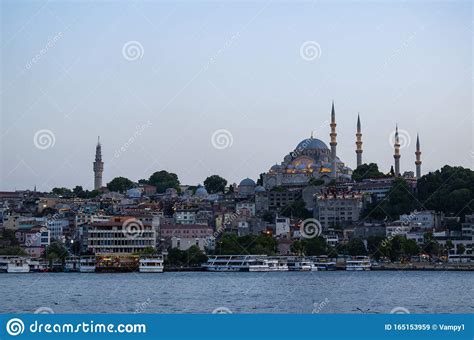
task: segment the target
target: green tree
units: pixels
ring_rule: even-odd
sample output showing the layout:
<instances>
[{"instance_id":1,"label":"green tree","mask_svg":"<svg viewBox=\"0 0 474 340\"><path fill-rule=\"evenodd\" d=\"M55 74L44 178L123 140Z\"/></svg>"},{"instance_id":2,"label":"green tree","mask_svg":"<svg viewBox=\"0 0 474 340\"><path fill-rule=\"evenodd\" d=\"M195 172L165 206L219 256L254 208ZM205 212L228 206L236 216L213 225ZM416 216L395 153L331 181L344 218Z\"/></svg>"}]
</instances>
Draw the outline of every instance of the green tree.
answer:
<instances>
[{"instance_id":1,"label":"green tree","mask_svg":"<svg viewBox=\"0 0 474 340\"><path fill-rule=\"evenodd\" d=\"M365 179L377 179L386 177L383 173L379 171L378 166L378 165L374 163L369 163L371 164L363 164L358 167L353 171L352 175L352 179L355 181L359 182Z\"/></svg>"},{"instance_id":2,"label":"green tree","mask_svg":"<svg viewBox=\"0 0 474 340\"><path fill-rule=\"evenodd\" d=\"M460 255L464 254L464 253L466 250L465 246L463 244L459 244L457 247L457 254Z\"/></svg>"},{"instance_id":3,"label":"green tree","mask_svg":"<svg viewBox=\"0 0 474 340\"><path fill-rule=\"evenodd\" d=\"M51 262L55 260L59 260L63 262L64 262L65 258L68 257L69 253L63 243L58 241L54 241L48 246L46 248L44 252L44 257L50 261Z\"/></svg>"},{"instance_id":4,"label":"green tree","mask_svg":"<svg viewBox=\"0 0 474 340\"><path fill-rule=\"evenodd\" d=\"M135 185L134 184L130 179L123 177L115 177L112 181L107 184L107 187L110 191L122 193L131 188Z\"/></svg>"},{"instance_id":5,"label":"green tree","mask_svg":"<svg viewBox=\"0 0 474 340\"><path fill-rule=\"evenodd\" d=\"M290 247L290 250L292 253L300 256L305 254L305 249L304 244L303 242L299 240L294 240Z\"/></svg>"},{"instance_id":6,"label":"green tree","mask_svg":"<svg viewBox=\"0 0 474 340\"><path fill-rule=\"evenodd\" d=\"M73 194L77 197L78 197L82 194L83 194L84 191L82 186L76 186L73 190Z\"/></svg>"},{"instance_id":7,"label":"green tree","mask_svg":"<svg viewBox=\"0 0 474 340\"><path fill-rule=\"evenodd\" d=\"M156 172L152 174L148 180L149 184L154 185L157 189L157 193L163 193L169 188L173 188L179 191L180 187L179 188L180 183L177 175L173 173L169 173L165 170L161 170Z\"/></svg>"},{"instance_id":8,"label":"green tree","mask_svg":"<svg viewBox=\"0 0 474 340\"><path fill-rule=\"evenodd\" d=\"M224 192L225 188L227 184L227 180L217 175L213 175L208 177L204 180L204 185L208 193L212 194L217 193Z\"/></svg>"},{"instance_id":9,"label":"green tree","mask_svg":"<svg viewBox=\"0 0 474 340\"><path fill-rule=\"evenodd\" d=\"M362 240L358 238L353 238L347 243L346 248L348 254L353 256L362 255L366 255L367 251L364 244Z\"/></svg>"},{"instance_id":10,"label":"green tree","mask_svg":"<svg viewBox=\"0 0 474 340\"><path fill-rule=\"evenodd\" d=\"M282 209L281 214L282 215L286 217L290 217L302 219L305 219L313 217L312 213L308 210L306 209L306 205L304 201L305 200L300 199L296 200Z\"/></svg>"},{"instance_id":11,"label":"green tree","mask_svg":"<svg viewBox=\"0 0 474 340\"><path fill-rule=\"evenodd\" d=\"M447 214L453 214L457 216L463 216L468 213L471 213L474 209L474 173L471 169L460 167L452 167L446 165L441 169L422 176L417 182L417 191L418 199L422 202L424 207L428 209L445 212Z\"/></svg>"},{"instance_id":12,"label":"green tree","mask_svg":"<svg viewBox=\"0 0 474 340\"><path fill-rule=\"evenodd\" d=\"M52 189L51 193L55 195L67 197L69 197L73 196L73 192L69 189L62 187L56 187Z\"/></svg>"},{"instance_id":13,"label":"green tree","mask_svg":"<svg viewBox=\"0 0 474 340\"><path fill-rule=\"evenodd\" d=\"M322 237L318 236L310 239L305 239L301 242L303 242L305 251L305 255L312 256L316 256L325 255L328 253L328 249L326 240Z\"/></svg>"}]
</instances>

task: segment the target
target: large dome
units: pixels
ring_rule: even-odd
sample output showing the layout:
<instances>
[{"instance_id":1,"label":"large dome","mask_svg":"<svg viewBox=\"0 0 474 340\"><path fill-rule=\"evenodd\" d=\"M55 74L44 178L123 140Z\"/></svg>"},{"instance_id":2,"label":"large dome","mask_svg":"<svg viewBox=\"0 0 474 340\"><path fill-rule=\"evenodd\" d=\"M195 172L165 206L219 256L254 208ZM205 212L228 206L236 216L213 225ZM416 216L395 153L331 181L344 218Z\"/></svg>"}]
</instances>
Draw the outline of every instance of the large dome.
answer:
<instances>
[{"instance_id":1,"label":"large dome","mask_svg":"<svg viewBox=\"0 0 474 340\"><path fill-rule=\"evenodd\" d=\"M320 149L329 150L326 144L322 141L318 139L314 138L307 138L309 139L305 139L299 143L295 150L314 149Z\"/></svg>"}]
</instances>

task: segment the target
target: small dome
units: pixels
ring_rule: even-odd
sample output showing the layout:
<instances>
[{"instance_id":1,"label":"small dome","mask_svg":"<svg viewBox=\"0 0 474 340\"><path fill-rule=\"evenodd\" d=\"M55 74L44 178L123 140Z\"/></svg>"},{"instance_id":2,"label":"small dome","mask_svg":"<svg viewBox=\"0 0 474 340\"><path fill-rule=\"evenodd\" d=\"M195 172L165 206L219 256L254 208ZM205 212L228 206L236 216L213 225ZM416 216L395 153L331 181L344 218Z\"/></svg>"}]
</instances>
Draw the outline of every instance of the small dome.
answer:
<instances>
[{"instance_id":1,"label":"small dome","mask_svg":"<svg viewBox=\"0 0 474 340\"><path fill-rule=\"evenodd\" d=\"M243 180L242 180L239 185L240 186L255 186L256 184L252 179L248 178L247 178Z\"/></svg>"},{"instance_id":2,"label":"small dome","mask_svg":"<svg viewBox=\"0 0 474 340\"><path fill-rule=\"evenodd\" d=\"M255 189L255 192L265 192L266 190L264 187L259 185L259 187L258 185Z\"/></svg>"},{"instance_id":3,"label":"small dome","mask_svg":"<svg viewBox=\"0 0 474 340\"><path fill-rule=\"evenodd\" d=\"M208 196L208 193L204 186L199 186L196 190L195 195L200 197L204 197Z\"/></svg>"},{"instance_id":4,"label":"small dome","mask_svg":"<svg viewBox=\"0 0 474 340\"><path fill-rule=\"evenodd\" d=\"M273 165L270 169L272 171L279 171L281 168L281 166L277 164Z\"/></svg>"}]
</instances>

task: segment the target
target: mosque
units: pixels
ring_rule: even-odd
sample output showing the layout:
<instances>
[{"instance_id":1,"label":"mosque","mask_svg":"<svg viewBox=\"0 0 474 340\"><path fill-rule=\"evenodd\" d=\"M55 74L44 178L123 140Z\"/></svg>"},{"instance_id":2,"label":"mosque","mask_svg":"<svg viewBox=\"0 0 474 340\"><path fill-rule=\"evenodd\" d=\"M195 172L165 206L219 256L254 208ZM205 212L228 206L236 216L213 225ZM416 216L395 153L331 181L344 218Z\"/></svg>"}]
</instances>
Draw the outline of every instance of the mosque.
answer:
<instances>
[{"instance_id":1,"label":"mosque","mask_svg":"<svg viewBox=\"0 0 474 340\"><path fill-rule=\"evenodd\" d=\"M268 172L263 175L263 187L267 190L280 186L294 188L302 188L308 185L312 180L322 180L326 183L335 180L342 182L351 180L352 174L352 169L347 166L341 161L337 155L337 144L336 121L335 110L333 101L331 110L330 137L329 148L323 141L312 136L300 142L293 151L286 155L281 163L273 165ZM360 118L358 115L356 133L356 144L357 167L362 165L362 138ZM395 176L400 176L400 145L397 126L395 137L394 152L395 170ZM416 175L418 179L421 175L421 165L419 140L417 136L416 167Z\"/></svg>"}]
</instances>

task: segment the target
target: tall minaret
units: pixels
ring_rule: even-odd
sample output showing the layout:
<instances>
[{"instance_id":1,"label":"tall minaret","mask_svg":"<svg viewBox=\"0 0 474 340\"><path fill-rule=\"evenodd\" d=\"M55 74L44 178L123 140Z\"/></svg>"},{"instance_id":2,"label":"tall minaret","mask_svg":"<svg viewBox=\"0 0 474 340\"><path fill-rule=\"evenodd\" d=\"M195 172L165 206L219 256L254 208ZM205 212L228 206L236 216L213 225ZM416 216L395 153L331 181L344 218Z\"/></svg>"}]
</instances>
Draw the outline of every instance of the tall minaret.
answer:
<instances>
[{"instance_id":1,"label":"tall minaret","mask_svg":"<svg viewBox=\"0 0 474 340\"><path fill-rule=\"evenodd\" d=\"M419 140L419 136L417 133L416 149L415 156L416 154L416 159L415 163L416 167L416 177L417 179L421 178L421 163L422 165L421 157L420 144Z\"/></svg>"},{"instance_id":2,"label":"tall minaret","mask_svg":"<svg viewBox=\"0 0 474 340\"><path fill-rule=\"evenodd\" d=\"M400 151L400 147L398 131L398 125L396 125L395 139L394 146L394 155L395 167L394 172L395 170L395 177L401 176L400 175L400 156L401 158Z\"/></svg>"},{"instance_id":3,"label":"tall minaret","mask_svg":"<svg viewBox=\"0 0 474 340\"><path fill-rule=\"evenodd\" d=\"M331 121L330 125L331 129L330 138L331 139L330 143L331 151L331 175L333 179L337 179L337 165L336 156L337 158L336 151L337 142L336 139L337 135L336 130L335 111L334 106L334 101L332 102Z\"/></svg>"},{"instance_id":4,"label":"tall minaret","mask_svg":"<svg viewBox=\"0 0 474 340\"><path fill-rule=\"evenodd\" d=\"M356 145L357 163L357 167L361 166L362 164L362 151L363 153L362 146L362 137L361 128L360 117L358 113L357 125L356 140Z\"/></svg>"},{"instance_id":5,"label":"tall minaret","mask_svg":"<svg viewBox=\"0 0 474 340\"><path fill-rule=\"evenodd\" d=\"M94 189L97 190L101 188L102 186L102 176L104 164L102 160L101 151L100 137L98 137L98 142L96 147L95 162L93 163L94 179Z\"/></svg>"}]
</instances>

